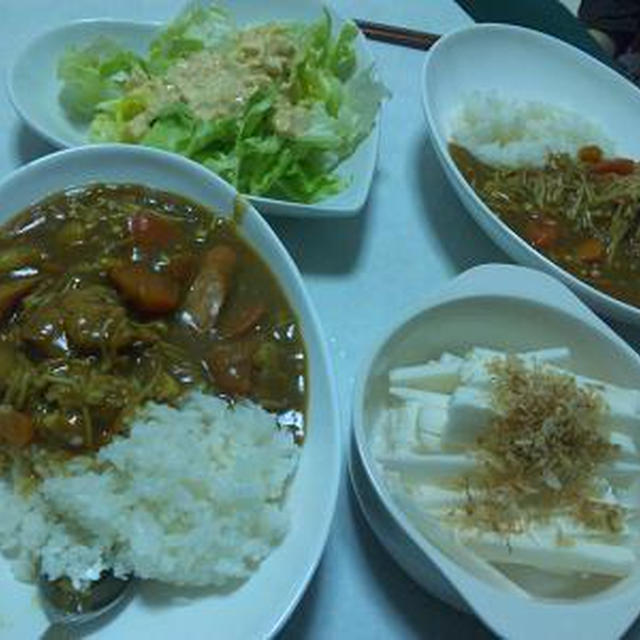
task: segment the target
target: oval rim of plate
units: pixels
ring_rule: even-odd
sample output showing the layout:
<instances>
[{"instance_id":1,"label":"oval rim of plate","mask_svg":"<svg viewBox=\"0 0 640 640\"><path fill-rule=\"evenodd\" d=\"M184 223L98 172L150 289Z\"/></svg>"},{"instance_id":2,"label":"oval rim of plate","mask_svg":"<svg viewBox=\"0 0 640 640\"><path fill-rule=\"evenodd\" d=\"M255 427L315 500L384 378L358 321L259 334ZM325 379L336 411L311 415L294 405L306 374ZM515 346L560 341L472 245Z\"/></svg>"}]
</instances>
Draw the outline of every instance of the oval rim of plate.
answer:
<instances>
[{"instance_id":1,"label":"oval rim of plate","mask_svg":"<svg viewBox=\"0 0 640 640\"><path fill-rule=\"evenodd\" d=\"M245 240L277 277L291 306L305 311L319 360L308 364L308 376L312 367L320 372L318 376L329 397L315 401L308 395L308 407L325 405L327 421L314 427L325 431L326 451L332 466L329 480L324 485L323 511L325 516L313 534L313 540L305 545L305 566L290 582L291 591L286 594L286 606L268 615L269 629L261 628L260 633L270 638L278 633L289 619L308 588L324 553L335 516L342 475L343 450L338 396L335 375L322 323L299 270L285 246L255 207L237 194L233 187L201 165L179 155L147 147L114 143L110 144L90 145L60 150L25 164L0 179L0 193L7 189L12 190L32 175L55 175L56 167L77 163L72 172L87 171L87 165L100 174L100 162L112 162L115 172L122 172L118 163L123 156L149 172L180 174L177 179L207 189L219 191L232 202L239 197L246 205L243 222L253 235L261 237L265 247L258 246L255 239L245 235ZM231 592L231 597L253 580L260 570L287 542L294 532L295 515L292 511L290 526L284 539L267 554L258 567L239 588ZM288 282L282 282L283 276L276 274L268 256L273 250L285 271ZM109 178L101 181L150 185L154 180L134 176L130 180ZM296 473L288 489L288 503L309 447L303 447ZM63 190L67 187L44 190L46 194L25 198L30 206L52 194ZM195 197L186 193L190 190L186 186L180 195L194 200L206 208L215 211L217 205L210 202L204 204ZM85 186L102 180L79 176L77 183L70 186ZM2 220L9 219L22 209L8 211ZM110 632L109 619L104 627L99 627L102 633ZM0 554L0 562L9 565L9 561ZM122 611L114 622L124 618L126 611ZM200 620L198 613L191 615ZM153 184L152 188L163 189Z\"/></svg>"},{"instance_id":2,"label":"oval rim of plate","mask_svg":"<svg viewBox=\"0 0 640 640\"><path fill-rule=\"evenodd\" d=\"M476 267L464 272L420 303L412 305L379 333L373 346L358 370L354 384L349 457L349 474L359 503L368 523L382 544L398 564L402 565L391 549L387 540L380 539L369 512L370 508L361 501L354 465L360 466L364 476L362 480L400 533L434 565L447 581L449 577L441 570L440 563L444 562L464 574L464 579L474 583L469 589L477 589L479 584L497 597L518 597L475 575L419 530L393 498L376 470L364 418L364 410L367 387L375 362L392 340L403 332L405 327L422 316L452 304L491 299L512 300L529 305L536 305L568 322L582 324L586 331L600 334L603 340L613 344L634 361L640 376L640 356L619 336L599 318L565 285L548 274L518 265L496 265L490 264ZM543 279L564 290L565 299L560 302L546 300L533 293L517 293L512 290L498 291L499 285L490 284L491 291L486 291L486 284L478 294L465 289L468 282L496 267L506 268L514 272L529 272L532 278ZM637 576L640 569L600 592L578 600L531 597L532 606L539 606L555 610L579 611L590 604L605 605L618 603L632 592L622 583ZM450 585L462 602L451 602L444 598L445 602L463 610L468 606L484 621L484 616L476 610L474 604L463 596L455 585ZM456 290L456 283L467 276L461 290ZM419 583L420 587L431 593L429 588Z\"/></svg>"},{"instance_id":3,"label":"oval rim of plate","mask_svg":"<svg viewBox=\"0 0 640 640\"><path fill-rule=\"evenodd\" d=\"M602 291L580 279L531 246L505 223L489 208L466 180L450 155L447 141L439 134L439 127L430 107L431 101L428 86L432 68L438 64L438 56L456 43L459 39L480 36L487 38L494 34L498 35L516 33L524 37L545 42L547 46L561 49L583 63L591 66L606 77L623 91L633 95L640 104L640 89L613 69L579 49L553 36L522 26L497 23L480 23L454 30L446 34L437 41L425 58L421 72L420 86L422 108L438 157L448 179L456 190L461 190L476 206L472 209L462 202L463 207L482 229L485 234L490 235L483 227L484 223L500 231L500 240L489 238L518 263L529 266L534 263L565 283L583 299L607 315L636 324L640 323L640 304L635 306ZM516 254L527 254L528 262L522 261Z\"/></svg>"}]
</instances>

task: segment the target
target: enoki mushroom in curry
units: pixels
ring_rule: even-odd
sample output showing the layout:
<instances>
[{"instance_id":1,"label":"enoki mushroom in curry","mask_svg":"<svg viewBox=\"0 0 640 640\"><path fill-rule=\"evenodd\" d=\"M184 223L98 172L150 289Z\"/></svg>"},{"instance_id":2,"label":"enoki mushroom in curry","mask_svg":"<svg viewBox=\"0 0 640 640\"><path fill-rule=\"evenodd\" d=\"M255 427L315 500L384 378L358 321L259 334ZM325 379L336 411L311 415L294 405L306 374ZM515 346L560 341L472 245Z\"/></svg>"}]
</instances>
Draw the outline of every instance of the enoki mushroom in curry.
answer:
<instances>
[{"instance_id":1,"label":"enoki mushroom in curry","mask_svg":"<svg viewBox=\"0 0 640 640\"><path fill-rule=\"evenodd\" d=\"M551 154L544 167L512 167L492 166L482 163L463 147L451 143L450 148L453 159L467 180L490 209L524 239L559 265L585 281L611 295L636 306L640 305L640 170L638 163L626 158L605 158L601 149L596 146L582 147L575 158L567 154Z\"/></svg>"},{"instance_id":2,"label":"enoki mushroom in curry","mask_svg":"<svg viewBox=\"0 0 640 640\"><path fill-rule=\"evenodd\" d=\"M280 423L302 437L305 402L306 357L298 323L273 275L237 232L235 223L177 196L132 185L97 185L52 196L19 214L0 230L0 450L21 451L34 441L50 450L80 452L99 448L115 434L126 430L127 418L146 401L173 403L190 388L199 387L235 400L247 397L279 415Z\"/></svg>"}]
</instances>

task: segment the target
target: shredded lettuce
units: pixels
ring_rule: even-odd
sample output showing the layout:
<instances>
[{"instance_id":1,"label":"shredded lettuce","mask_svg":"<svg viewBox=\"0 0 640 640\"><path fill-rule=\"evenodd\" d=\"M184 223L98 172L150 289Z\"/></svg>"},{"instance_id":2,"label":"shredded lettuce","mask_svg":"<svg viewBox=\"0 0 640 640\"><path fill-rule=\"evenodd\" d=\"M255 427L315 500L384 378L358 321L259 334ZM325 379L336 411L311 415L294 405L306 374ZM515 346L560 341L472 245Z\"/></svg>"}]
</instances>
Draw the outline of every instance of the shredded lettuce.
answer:
<instances>
[{"instance_id":1,"label":"shredded lettuce","mask_svg":"<svg viewBox=\"0 0 640 640\"><path fill-rule=\"evenodd\" d=\"M163 73L178 60L205 48L216 49L229 46L232 39L237 29L229 14L220 7L214 4L205 6L197 2L187 6L152 42L149 49L149 66L153 73Z\"/></svg>"},{"instance_id":2,"label":"shredded lettuce","mask_svg":"<svg viewBox=\"0 0 640 640\"><path fill-rule=\"evenodd\" d=\"M292 50L286 78L276 78L266 87L263 81L234 113L205 118L180 94L169 102L157 103L157 86L165 83L165 74L200 52L212 51L233 58L242 34L227 12L215 4L207 5L196 3L189 6L150 43L148 58L144 59L102 40L82 49L68 51L59 63L59 75L63 82L60 100L70 116L90 121L90 140L95 141L118 141L139 143L182 154L203 164L233 184L241 193L267 196L302 202L313 202L343 190L347 184L334 173L338 164L353 153L372 128L381 102L388 94L386 88L375 79L373 69L358 69L355 42L358 32L354 24L347 22L336 34L328 10L314 23L278 23L277 29L286 33ZM297 125L288 128L278 124L284 112Z\"/></svg>"},{"instance_id":3,"label":"shredded lettuce","mask_svg":"<svg viewBox=\"0 0 640 640\"><path fill-rule=\"evenodd\" d=\"M81 121L93 118L98 105L105 101L123 97L125 90L123 85L135 67L144 68L144 61L134 53L123 50L107 38L102 37L83 48L72 47L65 52L58 64L58 76L63 84L60 96L61 103L72 119Z\"/></svg>"}]
</instances>

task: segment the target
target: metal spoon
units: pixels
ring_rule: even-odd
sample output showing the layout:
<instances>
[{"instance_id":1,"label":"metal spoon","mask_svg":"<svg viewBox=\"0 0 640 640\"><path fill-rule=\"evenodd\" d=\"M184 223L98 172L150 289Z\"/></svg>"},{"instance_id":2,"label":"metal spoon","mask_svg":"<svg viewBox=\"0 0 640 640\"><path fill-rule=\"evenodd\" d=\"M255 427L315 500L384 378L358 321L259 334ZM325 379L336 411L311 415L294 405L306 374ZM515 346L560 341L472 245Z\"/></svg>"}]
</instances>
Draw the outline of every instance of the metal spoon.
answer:
<instances>
[{"instance_id":1,"label":"metal spoon","mask_svg":"<svg viewBox=\"0 0 640 640\"><path fill-rule=\"evenodd\" d=\"M64 579L53 581L48 580L46 576L42 575L39 580L39 589L44 608L51 622L50 626L41 637L41 640L71 640L76 637L82 626L106 614L122 602L133 582L132 578L117 578L110 572L105 572L98 580L92 583L86 590L80 591L74 589L68 581Z\"/></svg>"}]
</instances>

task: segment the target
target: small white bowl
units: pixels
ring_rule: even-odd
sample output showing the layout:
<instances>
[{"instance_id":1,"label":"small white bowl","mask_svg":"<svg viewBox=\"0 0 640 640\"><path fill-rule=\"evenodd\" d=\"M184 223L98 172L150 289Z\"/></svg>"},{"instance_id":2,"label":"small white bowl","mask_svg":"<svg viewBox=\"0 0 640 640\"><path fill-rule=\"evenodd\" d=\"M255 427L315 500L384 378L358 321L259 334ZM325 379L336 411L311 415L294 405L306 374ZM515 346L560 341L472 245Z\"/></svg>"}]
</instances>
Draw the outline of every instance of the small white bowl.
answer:
<instances>
[{"instance_id":1,"label":"small white bowl","mask_svg":"<svg viewBox=\"0 0 640 640\"><path fill-rule=\"evenodd\" d=\"M141 585L144 597L136 599L99 631L102 638L142 637L171 638L178 634L188 637L202 637L203 629L210 629L213 636L229 638L270 637L280 629L297 604L313 574L324 548L334 513L342 465L340 432L335 383L325 341L318 317L296 266L269 226L250 204L246 202L238 231L264 260L275 276L299 320L308 358L308 430L298 469L291 485L288 500L291 516L290 530L282 542L261 564L249 580L233 591L189 599L187 593L178 607L165 596L165 606L149 606L148 602L163 601L161 588L150 583ZM54 153L17 170L0 182L1 222L30 205L53 193L98 182L140 184L181 195L201 204L219 215L232 216L237 196L235 190L202 166L176 155L148 148L125 145L96 145ZM0 555L0 636L5 632L14 637L39 637L46 623L44 612L33 605L35 590L14 580L4 559ZM180 599L184 592L174 588L172 597Z\"/></svg>"},{"instance_id":2,"label":"small white bowl","mask_svg":"<svg viewBox=\"0 0 640 640\"><path fill-rule=\"evenodd\" d=\"M452 159L448 147L451 137L453 116L466 96L476 91L495 91L506 98L541 101L576 111L599 126L614 143L618 155L640 159L640 137L634 134L640 109L640 90L619 74L580 50L550 36L528 29L507 25L482 24L451 32L438 41L426 58L421 79L422 102L429 131L438 157L449 180L469 213L489 236L516 261L541 269L562 280L591 305L601 312L627 322L640 324L640 309L599 291L575 277L538 252L500 220L483 202L464 178Z\"/></svg>"},{"instance_id":3,"label":"small white bowl","mask_svg":"<svg viewBox=\"0 0 640 640\"><path fill-rule=\"evenodd\" d=\"M438 357L445 351L462 354L473 345L515 351L565 345L571 349L576 372L640 389L640 358L563 285L547 275L523 267L503 265L485 265L465 272L386 331L373 354L366 360L356 381L352 421L353 430L350 457L350 473L357 497L370 525L389 552L411 577L430 593L459 608L472 611L501 637L527 639L576 637L598 639L619 637L640 612L640 569L607 589L570 599L553 597L554 584L546 579L526 585L536 589L536 597L513 584L441 531L438 539L424 536L394 500L375 462L369 445L372 428L389 402L388 373L390 368L423 362Z\"/></svg>"},{"instance_id":4,"label":"small white bowl","mask_svg":"<svg viewBox=\"0 0 640 640\"><path fill-rule=\"evenodd\" d=\"M17 56L8 72L8 93L14 108L25 123L57 147L74 147L88 144L88 126L71 121L59 102L60 82L57 77L57 65L62 55L70 45L84 46L99 36L107 38L143 56L147 53L148 45L163 24L105 19L79 20L43 33L32 39ZM377 162L380 128L378 116L371 132L351 156L341 163L336 173L348 183L343 191L313 204L299 203L258 196L248 197L263 213L301 217L343 217L356 215L363 207L367 199ZM251 0L237 0L228 7L239 26L277 21L299 21L310 22L321 17L324 4L319 0L301 0L295 3L285 0L257 3ZM375 66L375 60L363 35L359 33L355 45L359 69ZM331 15L337 29L346 21L332 10Z\"/></svg>"}]
</instances>

